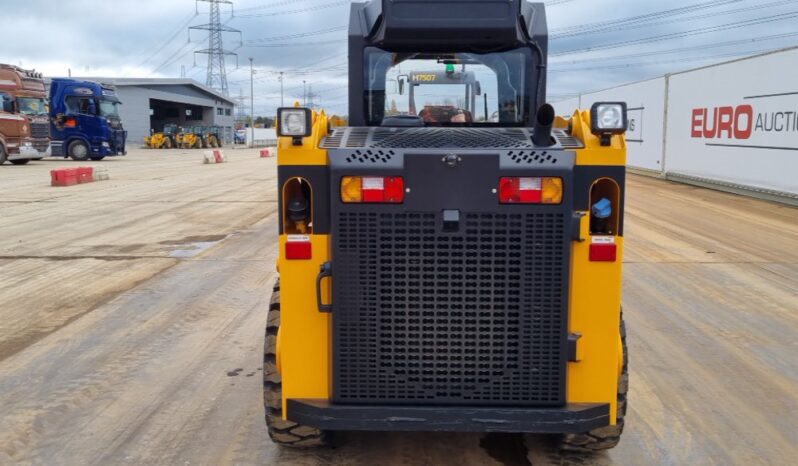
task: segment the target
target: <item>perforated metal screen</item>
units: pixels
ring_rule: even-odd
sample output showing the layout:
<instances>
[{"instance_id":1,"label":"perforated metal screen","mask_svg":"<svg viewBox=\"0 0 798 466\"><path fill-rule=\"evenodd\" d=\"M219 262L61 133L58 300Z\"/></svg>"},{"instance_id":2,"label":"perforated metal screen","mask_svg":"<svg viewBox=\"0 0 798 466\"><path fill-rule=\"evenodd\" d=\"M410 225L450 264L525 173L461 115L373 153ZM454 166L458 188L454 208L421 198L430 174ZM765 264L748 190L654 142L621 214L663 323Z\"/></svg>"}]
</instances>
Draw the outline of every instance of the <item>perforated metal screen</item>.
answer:
<instances>
[{"instance_id":1,"label":"perforated metal screen","mask_svg":"<svg viewBox=\"0 0 798 466\"><path fill-rule=\"evenodd\" d=\"M397 403L479 405L543 405L564 403L564 352L567 287L566 219L564 213L463 213L463 228L457 233L442 233L437 213L341 212L335 216L334 253L334 401L348 403Z\"/></svg>"}]
</instances>

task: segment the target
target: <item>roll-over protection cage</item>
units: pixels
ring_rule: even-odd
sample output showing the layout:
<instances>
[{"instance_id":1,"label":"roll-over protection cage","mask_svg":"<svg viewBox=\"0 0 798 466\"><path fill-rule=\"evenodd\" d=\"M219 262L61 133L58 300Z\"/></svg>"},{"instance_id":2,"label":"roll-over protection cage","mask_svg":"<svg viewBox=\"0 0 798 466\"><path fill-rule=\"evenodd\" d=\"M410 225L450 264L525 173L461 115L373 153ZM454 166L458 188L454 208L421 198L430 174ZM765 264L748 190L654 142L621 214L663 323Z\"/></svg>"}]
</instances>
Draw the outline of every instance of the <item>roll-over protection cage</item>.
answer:
<instances>
[{"instance_id":1,"label":"roll-over protection cage","mask_svg":"<svg viewBox=\"0 0 798 466\"><path fill-rule=\"evenodd\" d=\"M364 70L364 55L367 47L375 47L395 53L453 53L457 52L478 53L505 51L530 46L536 59L536 76L525 83L525 95L530 97L523 120L525 126L534 126L535 110L546 102L546 68L548 44L548 33L544 4L517 0L374 0L370 2L352 5L349 30L349 126L368 126L366 113L377 114L384 112L385 96L373 95L371 99L366 98L366 78ZM366 111L371 104L371 112Z\"/></svg>"}]
</instances>

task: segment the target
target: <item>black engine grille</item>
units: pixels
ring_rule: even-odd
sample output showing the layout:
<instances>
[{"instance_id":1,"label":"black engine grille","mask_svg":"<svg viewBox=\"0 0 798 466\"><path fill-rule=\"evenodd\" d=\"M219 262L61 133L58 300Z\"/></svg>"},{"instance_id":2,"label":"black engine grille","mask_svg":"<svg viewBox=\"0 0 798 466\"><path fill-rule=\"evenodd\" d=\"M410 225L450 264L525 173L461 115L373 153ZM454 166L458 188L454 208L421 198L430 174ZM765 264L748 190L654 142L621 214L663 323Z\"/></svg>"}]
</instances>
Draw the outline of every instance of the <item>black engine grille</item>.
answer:
<instances>
[{"instance_id":1,"label":"black engine grille","mask_svg":"<svg viewBox=\"0 0 798 466\"><path fill-rule=\"evenodd\" d=\"M335 331L334 401L346 403L395 403L481 405L545 405L564 403L564 349L567 300L567 249L565 216L561 213L516 214L464 213L460 233L442 233L435 213L340 212L336 218L334 269L335 281L333 322Z\"/></svg>"},{"instance_id":2,"label":"black engine grille","mask_svg":"<svg viewBox=\"0 0 798 466\"><path fill-rule=\"evenodd\" d=\"M49 123L31 123L30 126L31 133L31 137L35 139L44 138L50 138L49 129Z\"/></svg>"}]
</instances>

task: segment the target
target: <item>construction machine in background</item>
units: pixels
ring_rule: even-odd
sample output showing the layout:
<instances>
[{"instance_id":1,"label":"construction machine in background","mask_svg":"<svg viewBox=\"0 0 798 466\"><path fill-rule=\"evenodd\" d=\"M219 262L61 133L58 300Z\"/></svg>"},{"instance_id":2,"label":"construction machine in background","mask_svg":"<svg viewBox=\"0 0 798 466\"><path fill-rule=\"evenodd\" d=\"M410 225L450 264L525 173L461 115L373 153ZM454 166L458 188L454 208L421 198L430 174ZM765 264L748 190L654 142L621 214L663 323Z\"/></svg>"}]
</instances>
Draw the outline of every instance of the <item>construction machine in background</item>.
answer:
<instances>
[{"instance_id":1,"label":"construction machine in background","mask_svg":"<svg viewBox=\"0 0 798 466\"><path fill-rule=\"evenodd\" d=\"M621 305L627 116L625 103L603 101L556 122L553 108L545 102L548 35L544 4L501 0L378 0L351 4L349 35L349 126L333 128L327 114L296 106L278 109L279 280L274 287L265 333L263 377L266 422L271 439L277 444L298 447L324 445L336 431L435 431L556 433L563 448L590 452L614 447L621 437L627 406L627 351ZM388 84L409 73L448 74L450 65L475 76L483 96L481 118L424 118L413 112L394 112L392 106L403 97ZM444 86L429 86L433 101L446 102Z\"/></svg>"},{"instance_id":2,"label":"construction machine in background","mask_svg":"<svg viewBox=\"0 0 798 466\"><path fill-rule=\"evenodd\" d=\"M204 128L200 126L194 126L186 129L183 134L181 148L186 149L199 149L208 147L205 137Z\"/></svg>"},{"instance_id":3,"label":"construction machine in background","mask_svg":"<svg viewBox=\"0 0 798 466\"><path fill-rule=\"evenodd\" d=\"M218 126L210 126L205 128L204 133L204 140L208 148L221 148L223 139L222 136L222 129Z\"/></svg>"},{"instance_id":4,"label":"construction machine in background","mask_svg":"<svg viewBox=\"0 0 798 466\"><path fill-rule=\"evenodd\" d=\"M156 132L145 138L144 142L146 147L152 149L168 149L181 147L183 136L183 130L175 124L165 124L162 132Z\"/></svg>"}]
</instances>

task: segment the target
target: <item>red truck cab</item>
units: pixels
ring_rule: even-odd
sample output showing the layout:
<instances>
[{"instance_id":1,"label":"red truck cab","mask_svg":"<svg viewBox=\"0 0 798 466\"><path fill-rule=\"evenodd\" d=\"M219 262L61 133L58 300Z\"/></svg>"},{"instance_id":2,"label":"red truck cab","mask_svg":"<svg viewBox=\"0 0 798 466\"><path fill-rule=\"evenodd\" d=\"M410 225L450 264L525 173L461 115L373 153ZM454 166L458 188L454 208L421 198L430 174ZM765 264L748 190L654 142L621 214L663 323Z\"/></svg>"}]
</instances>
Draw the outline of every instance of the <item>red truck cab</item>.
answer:
<instances>
[{"instance_id":1,"label":"red truck cab","mask_svg":"<svg viewBox=\"0 0 798 466\"><path fill-rule=\"evenodd\" d=\"M17 165L24 165L30 161L44 158L51 155L49 132L48 106L44 80L42 74L10 65L0 64L0 165L7 161Z\"/></svg>"}]
</instances>

